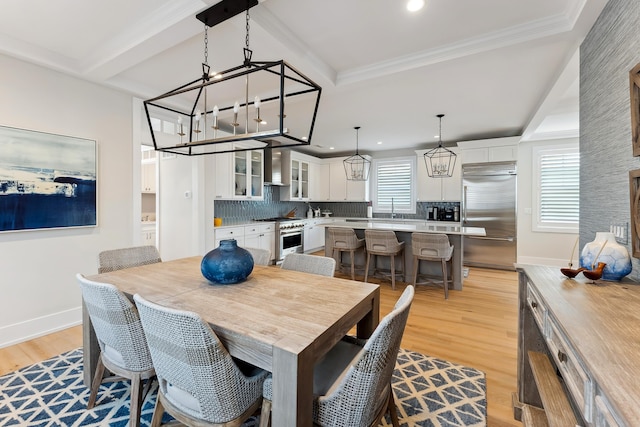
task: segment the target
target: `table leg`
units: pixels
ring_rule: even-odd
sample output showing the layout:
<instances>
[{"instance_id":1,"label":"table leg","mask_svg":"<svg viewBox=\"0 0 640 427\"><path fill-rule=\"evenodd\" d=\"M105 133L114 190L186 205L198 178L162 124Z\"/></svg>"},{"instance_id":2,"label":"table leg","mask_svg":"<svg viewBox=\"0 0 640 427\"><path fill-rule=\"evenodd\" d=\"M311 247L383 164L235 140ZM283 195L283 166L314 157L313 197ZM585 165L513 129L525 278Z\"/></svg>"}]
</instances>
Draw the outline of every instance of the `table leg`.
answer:
<instances>
[{"instance_id":1,"label":"table leg","mask_svg":"<svg viewBox=\"0 0 640 427\"><path fill-rule=\"evenodd\" d=\"M357 324L357 337L361 339L368 339L374 331L379 323L380 303L380 289L378 288L375 292L371 301L371 311L360 320Z\"/></svg>"},{"instance_id":2,"label":"table leg","mask_svg":"<svg viewBox=\"0 0 640 427\"><path fill-rule=\"evenodd\" d=\"M91 322L90 318L83 301L82 306L82 325L83 347L83 381L85 385L90 388L95 372L99 355L100 357L100 349L94 329Z\"/></svg>"},{"instance_id":3,"label":"table leg","mask_svg":"<svg viewBox=\"0 0 640 427\"><path fill-rule=\"evenodd\" d=\"M302 426L312 426L313 377L313 356L309 350L298 354L279 348L274 348L273 355L273 373L272 425L285 427Z\"/></svg>"}]
</instances>

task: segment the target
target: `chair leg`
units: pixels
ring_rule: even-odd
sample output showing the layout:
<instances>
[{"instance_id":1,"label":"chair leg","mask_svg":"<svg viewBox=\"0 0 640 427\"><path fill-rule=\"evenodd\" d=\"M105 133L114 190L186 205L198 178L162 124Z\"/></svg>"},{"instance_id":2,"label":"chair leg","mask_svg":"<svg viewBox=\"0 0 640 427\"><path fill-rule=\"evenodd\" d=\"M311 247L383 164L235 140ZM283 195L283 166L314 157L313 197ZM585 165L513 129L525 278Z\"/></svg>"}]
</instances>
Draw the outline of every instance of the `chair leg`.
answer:
<instances>
[{"instance_id":1,"label":"chair leg","mask_svg":"<svg viewBox=\"0 0 640 427\"><path fill-rule=\"evenodd\" d=\"M131 388L130 411L130 416L129 427L140 427L140 418L142 402L142 391L143 393L142 380L140 375L135 375L131 380Z\"/></svg>"},{"instance_id":2,"label":"chair leg","mask_svg":"<svg viewBox=\"0 0 640 427\"><path fill-rule=\"evenodd\" d=\"M448 299L448 271L447 273L448 268L447 261L443 259L441 261L442 264L443 282L445 299Z\"/></svg>"},{"instance_id":3,"label":"chair leg","mask_svg":"<svg viewBox=\"0 0 640 427\"><path fill-rule=\"evenodd\" d=\"M387 407L393 427L399 427L399 423L398 416L393 393L393 389L392 389L390 390L389 391L389 396L388 403Z\"/></svg>"},{"instance_id":4,"label":"chair leg","mask_svg":"<svg viewBox=\"0 0 640 427\"><path fill-rule=\"evenodd\" d=\"M365 269L365 273L364 280L365 284L367 282L369 269L371 253L368 253L367 255L367 259ZM374 261L375 263L375 258Z\"/></svg>"},{"instance_id":5,"label":"chair leg","mask_svg":"<svg viewBox=\"0 0 640 427\"><path fill-rule=\"evenodd\" d=\"M417 275L419 268L419 263L420 261L416 255L414 255L413 258L413 276L412 283L415 288L417 281Z\"/></svg>"},{"instance_id":6,"label":"chair leg","mask_svg":"<svg viewBox=\"0 0 640 427\"><path fill-rule=\"evenodd\" d=\"M150 427L159 427L161 426L162 418L164 414L164 407L161 401L160 395L160 391L158 389L158 393L156 403L152 417Z\"/></svg>"},{"instance_id":7,"label":"chair leg","mask_svg":"<svg viewBox=\"0 0 640 427\"><path fill-rule=\"evenodd\" d=\"M351 280L355 280L355 252L352 248L352 250L350 250L351 271Z\"/></svg>"},{"instance_id":8,"label":"chair leg","mask_svg":"<svg viewBox=\"0 0 640 427\"><path fill-rule=\"evenodd\" d=\"M396 274L395 265L395 255L391 255L390 257L391 261L391 274L392 286L392 290L395 290L395 278Z\"/></svg>"},{"instance_id":9,"label":"chair leg","mask_svg":"<svg viewBox=\"0 0 640 427\"><path fill-rule=\"evenodd\" d=\"M265 399L263 399L261 413L260 418L260 422L259 427L268 427L270 426L271 416L271 408L272 404L271 400Z\"/></svg>"},{"instance_id":10,"label":"chair leg","mask_svg":"<svg viewBox=\"0 0 640 427\"><path fill-rule=\"evenodd\" d=\"M90 394L87 405L87 409L90 409L94 407L97 398L97 394L104 375L105 367L100 353L98 360L93 380L91 386Z\"/></svg>"},{"instance_id":11,"label":"chair leg","mask_svg":"<svg viewBox=\"0 0 640 427\"><path fill-rule=\"evenodd\" d=\"M401 277L403 282L406 282L406 274L405 267L406 269L405 262L405 254L404 249L401 253Z\"/></svg>"}]
</instances>

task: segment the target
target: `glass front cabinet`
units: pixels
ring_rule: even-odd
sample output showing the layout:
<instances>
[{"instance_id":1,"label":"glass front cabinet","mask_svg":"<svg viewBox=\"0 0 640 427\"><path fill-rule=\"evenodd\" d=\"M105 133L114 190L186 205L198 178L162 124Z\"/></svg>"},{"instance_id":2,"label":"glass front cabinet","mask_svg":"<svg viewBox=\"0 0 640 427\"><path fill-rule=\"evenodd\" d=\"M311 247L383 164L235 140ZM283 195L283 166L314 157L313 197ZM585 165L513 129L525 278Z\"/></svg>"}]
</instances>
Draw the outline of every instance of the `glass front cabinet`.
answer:
<instances>
[{"instance_id":1,"label":"glass front cabinet","mask_svg":"<svg viewBox=\"0 0 640 427\"><path fill-rule=\"evenodd\" d=\"M234 198L259 199L263 199L263 186L264 182L263 169L263 165L264 159L262 151L241 151L233 153L233 182L234 188L233 190Z\"/></svg>"}]
</instances>

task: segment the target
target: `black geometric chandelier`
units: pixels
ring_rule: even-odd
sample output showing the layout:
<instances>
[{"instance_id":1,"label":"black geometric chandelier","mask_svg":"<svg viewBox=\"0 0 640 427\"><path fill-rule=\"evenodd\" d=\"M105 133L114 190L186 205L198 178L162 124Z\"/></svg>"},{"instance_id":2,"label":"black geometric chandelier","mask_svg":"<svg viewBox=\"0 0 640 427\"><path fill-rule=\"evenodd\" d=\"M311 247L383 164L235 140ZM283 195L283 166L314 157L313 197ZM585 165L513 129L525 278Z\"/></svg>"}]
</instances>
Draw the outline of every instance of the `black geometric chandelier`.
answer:
<instances>
[{"instance_id":1,"label":"black geometric chandelier","mask_svg":"<svg viewBox=\"0 0 640 427\"><path fill-rule=\"evenodd\" d=\"M453 152L442 146L442 118L445 114L438 114L439 122L439 144L436 148L429 150L423 155L429 178L430 177L438 178L451 177L454 169L457 155Z\"/></svg>"},{"instance_id":2,"label":"black geometric chandelier","mask_svg":"<svg viewBox=\"0 0 640 427\"><path fill-rule=\"evenodd\" d=\"M353 127L356 131L356 150L355 154L343 160L347 180L356 181L368 181L371 165L371 161L358 153L358 134L360 126Z\"/></svg>"},{"instance_id":3,"label":"black geometric chandelier","mask_svg":"<svg viewBox=\"0 0 640 427\"><path fill-rule=\"evenodd\" d=\"M251 59L253 53L249 48L249 9L258 4L258 0L224 0L195 16L205 24L204 43L204 59L201 77L159 96L143 101L155 150L191 156L272 148L310 145L322 88L283 60L258 62ZM208 63L208 29L238 14L246 10L246 45L244 49L244 60L241 65L213 74ZM156 137L151 125L153 117L177 124L174 138Z\"/></svg>"}]
</instances>

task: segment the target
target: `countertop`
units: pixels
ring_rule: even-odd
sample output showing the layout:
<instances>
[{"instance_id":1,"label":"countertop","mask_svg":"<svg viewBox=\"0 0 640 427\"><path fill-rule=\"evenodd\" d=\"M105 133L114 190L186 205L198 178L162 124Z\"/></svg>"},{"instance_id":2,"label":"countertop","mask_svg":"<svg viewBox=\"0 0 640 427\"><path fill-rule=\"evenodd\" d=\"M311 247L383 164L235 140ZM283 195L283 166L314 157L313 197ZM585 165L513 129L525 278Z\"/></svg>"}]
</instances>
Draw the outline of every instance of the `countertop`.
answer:
<instances>
[{"instance_id":1,"label":"countertop","mask_svg":"<svg viewBox=\"0 0 640 427\"><path fill-rule=\"evenodd\" d=\"M444 234L468 236L486 236L485 228L475 227L463 227L459 225L445 224L439 224L427 221L419 221L415 220L407 223L408 220L399 220L404 222L393 222L389 220L385 222L361 220L354 220L336 221L331 223L323 224L324 226L333 227L340 227L356 229L389 230L399 232L409 232L444 233Z\"/></svg>"}]
</instances>

